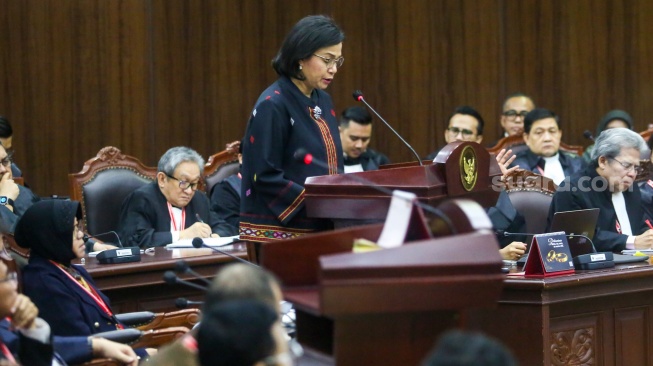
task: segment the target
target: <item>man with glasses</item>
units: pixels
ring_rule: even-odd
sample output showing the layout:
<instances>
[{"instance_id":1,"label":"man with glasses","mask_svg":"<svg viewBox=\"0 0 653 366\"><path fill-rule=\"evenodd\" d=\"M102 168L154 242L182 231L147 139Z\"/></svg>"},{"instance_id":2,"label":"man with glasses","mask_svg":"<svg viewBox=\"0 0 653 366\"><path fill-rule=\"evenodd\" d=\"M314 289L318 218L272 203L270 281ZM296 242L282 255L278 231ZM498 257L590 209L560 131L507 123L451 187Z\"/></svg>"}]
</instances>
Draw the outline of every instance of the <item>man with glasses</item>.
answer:
<instances>
[{"instance_id":1,"label":"man with glasses","mask_svg":"<svg viewBox=\"0 0 653 366\"><path fill-rule=\"evenodd\" d=\"M625 249L650 249L653 245L653 228L644 215L640 190L634 180L640 170L640 152L646 149L646 144L640 135L626 128L614 128L602 132L596 140L590 164L583 170L571 176L569 180L564 181L555 193L549 210L548 223L550 225L555 212L596 208L600 209L593 242L598 252L605 251L620 252Z\"/></svg>"},{"instance_id":2,"label":"man with glasses","mask_svg":"<svg viewBox=\"0 0 653 366\"><path fill-rule=\"evenodd\" d=\"M11 124L6 117L0 116L0 143L4 146L6 150L9 155L13 155L13 147L12 143L13 135L13 129ZM11 169L13 177L22 177L22 172L15 163L11 165Z\"/></svg>"},{"instance_id":3,"label":"man with glasses","mask_svg":"<svg viewBox=\"0 0 653 366\"><path fill-rule=\"evenodd\" d=\"M584 169L585 165L584 160L576 154L559 150L561 140L562 132L559 126L559 118L552 111L542 108L537 108L528 113L524 120L524 130L523 137L528 149L516 154L516 158L511 165L511 167L517 166L520 168L529 170L551 179L558 185L567 177Z\"/></svg>"},{"instance_id":4,"label":"man with glasses","mask_svg":"<svg viewBox=\"0 0 653 366\"><path fill-rule=\"evenodd\" d=\"M444 137L447 144L456 141L470 141L478 143L481 143L483 136L484 121L479 112L469 106L460 106L455 109L448 119L448 126L444 133ZM425 159L428 160L432 160L437 156L438 150L428 155Z\"/></svg>"},{"instance_id":5,"label":"man with glasses","mask_svg":"<svg viewBox=\"0 0 653 366\"><path fill-rule=\"evenodd\" d=\"M175 147L168 150L159 160L156 181L139 188L126 197L122 205L119 226L120 237L127 246L139 246L143 248L162 246L183 239L203 238L236 235L238 230L222 220L211 210L208 197L202 192L196 192L201 179L205 160L195 151L187 147Z\"/></svg>"},{"instance_id":6,"label":"man with glasses","mask_svg":"<svg viewBox=\"0 0 653 366\"><path fill-rule=\"evenodd\" d=\"M530 97L522 93L513 93L507 97L502 106L502 113L500 121L502 128L504 132L502 137L520 135L523 133L524 125L524 119L527 113L535 108L535 104Z\"/></svg>"}]
</instances>

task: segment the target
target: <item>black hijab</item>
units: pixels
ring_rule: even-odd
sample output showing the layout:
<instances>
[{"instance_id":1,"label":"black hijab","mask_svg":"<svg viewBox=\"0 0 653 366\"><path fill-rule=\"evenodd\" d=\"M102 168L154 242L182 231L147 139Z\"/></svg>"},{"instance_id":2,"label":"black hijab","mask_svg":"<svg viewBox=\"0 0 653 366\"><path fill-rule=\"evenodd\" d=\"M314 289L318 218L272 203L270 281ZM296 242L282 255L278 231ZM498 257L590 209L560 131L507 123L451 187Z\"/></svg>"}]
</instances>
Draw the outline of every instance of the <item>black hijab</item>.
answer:
<instances>
[{"instance_id":1,"label":"black hijab","mask_svg":"<svg viewBox=\"0 0 653 366\"><path fill-rule=\"evenodd\" d=\"M31 249L31 255L36 255L43 258L52 260L65 265L69 265L71 260L77 258L72 249L74 222L75 217L82 219L80 202L54 199L36 202L24 213L17 223L14 234L17 244L22 247Z\"/></svg>"}]
</instances>

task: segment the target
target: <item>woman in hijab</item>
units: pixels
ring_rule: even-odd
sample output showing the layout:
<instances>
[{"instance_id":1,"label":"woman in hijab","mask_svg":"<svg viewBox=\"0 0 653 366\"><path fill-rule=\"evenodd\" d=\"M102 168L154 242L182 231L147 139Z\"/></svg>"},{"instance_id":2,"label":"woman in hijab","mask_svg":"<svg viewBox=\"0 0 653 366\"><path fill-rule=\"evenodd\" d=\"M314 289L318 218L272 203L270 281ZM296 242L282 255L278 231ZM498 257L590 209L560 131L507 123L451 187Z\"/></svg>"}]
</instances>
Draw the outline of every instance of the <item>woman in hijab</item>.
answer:
<instances>
[{"instance_id":1,"label":"woman in hijab","mask_svg":"<svg viewBox=\"0 0 653 366\"><path fill-rule=\"evenodd\" d=\"M16 242L21 246L31 250L28 265L23 268L23 292L37 305L41 317L49 323L53 334L61 336L79 336L114 330L123 329L123 325L116 319L110 306L109 299L97 289L90 275L82 266L71 264L71 260L85 256L85 245L82 232L78 226L82 216L79 201L45 200L36 203L29 208L18 222L14 233ZM148 355L144 349L135 349L136 353L142 357Z\"/></svg>"}]
</instances>

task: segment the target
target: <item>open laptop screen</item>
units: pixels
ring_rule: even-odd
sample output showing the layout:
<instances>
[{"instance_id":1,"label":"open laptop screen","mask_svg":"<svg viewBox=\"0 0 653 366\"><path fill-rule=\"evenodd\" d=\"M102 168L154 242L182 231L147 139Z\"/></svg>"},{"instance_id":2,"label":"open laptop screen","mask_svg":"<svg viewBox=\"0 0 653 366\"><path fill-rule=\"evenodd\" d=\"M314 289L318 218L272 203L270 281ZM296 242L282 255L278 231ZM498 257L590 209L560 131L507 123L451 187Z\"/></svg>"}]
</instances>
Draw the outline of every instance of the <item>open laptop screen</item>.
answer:
<instances>
[{"instance_id":1,"label":"open laptop screen","mask_svg":"<svg viewBox=\"0 0 653 366\"><path fill-rule=\"evenodd\" d=\"M597 252L596 251L591 241L594 235L600 209L596 208L580 210L556 212L552 221L550 231L555 232L563 231L568 235L567 239L572 257L576 257L579 255ZM575 234L590 237L590 241L581 236L572 236Z\"/></svg>"}]
</instances>

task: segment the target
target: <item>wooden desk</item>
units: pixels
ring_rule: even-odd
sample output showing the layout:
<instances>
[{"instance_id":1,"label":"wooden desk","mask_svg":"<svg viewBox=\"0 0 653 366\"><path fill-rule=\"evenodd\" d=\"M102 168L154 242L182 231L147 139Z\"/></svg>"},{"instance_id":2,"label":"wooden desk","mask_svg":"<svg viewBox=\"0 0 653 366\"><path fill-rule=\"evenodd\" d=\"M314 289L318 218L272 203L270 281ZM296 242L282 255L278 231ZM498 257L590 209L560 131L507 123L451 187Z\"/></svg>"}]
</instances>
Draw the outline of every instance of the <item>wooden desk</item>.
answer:
<instances>
[{"instance_id":1,"label":"wooden desk","mask_svg":"<svg viewBox=\"0 0 653 366\"><path fill-rule=\"evenodd\" d=\"M230 257L216 253L208 248L168 250L159 246L151 253L142 254L140 262L117 264L99 264L95 258L85 257L85 268L90 273L99 289L110 298L113 310L117 313L146 310L151 311L167 311L176 310L175 301L179 296L195 301L203 301L204 292L181 285L170 285L165 283L163 279L164 272L168 270L174 270L176 261L184 259L192 269L203 277L209 279L213 278L220 266L233 261ZM229 253L246 259L245 244L238 243ZM189 280L195 279L192 275L185 274L179 277ZM192 282L205 285L196 279ZM80 260L76 260L72 262L80 265Z\"/></svg>"},{"instance_id":2,"label":"wooden desk","mask_svg":"<svg viewBox=\"0 0 653 366\"><path fill-rule=\"evenodd\" d=\"M653 266L645 262L641 264L623 265L611 269L588 271L580 271L572 275L541 279L506 278L497 309L480 309L469 314L468 324L500 339L514 352L520 365L653 365Z\"/></svg>"}]
</instances>

